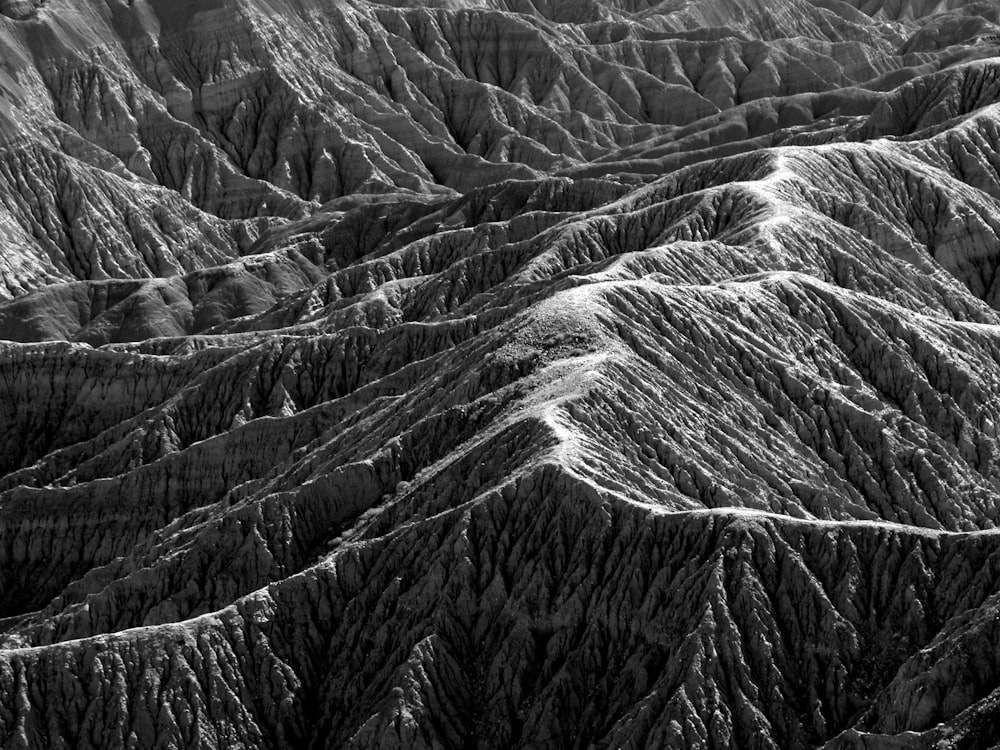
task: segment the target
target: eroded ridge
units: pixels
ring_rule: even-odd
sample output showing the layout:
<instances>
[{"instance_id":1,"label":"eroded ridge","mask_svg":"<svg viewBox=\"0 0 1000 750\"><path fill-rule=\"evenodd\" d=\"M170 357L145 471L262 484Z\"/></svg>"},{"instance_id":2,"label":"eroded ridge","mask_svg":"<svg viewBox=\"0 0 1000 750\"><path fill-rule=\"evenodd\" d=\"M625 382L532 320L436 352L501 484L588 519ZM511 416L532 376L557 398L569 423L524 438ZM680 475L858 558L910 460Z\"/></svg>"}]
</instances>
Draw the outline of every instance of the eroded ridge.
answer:
<instances>
[{"instance_id":1,"label":"eroded ridge","mask_svg":"<svg viewBox=\"0 0 1000 750\"><path fill-rule=\"evenodd\" d=\"M226 0L207 2L0 2L0 742L3 747L851 748L985 747L995 741L1000 667L995 651L1000 585L1000 160L1000 15L989 4L966 2L639 2L635 0L404 3Z\"/></svg>"}]
</instances>

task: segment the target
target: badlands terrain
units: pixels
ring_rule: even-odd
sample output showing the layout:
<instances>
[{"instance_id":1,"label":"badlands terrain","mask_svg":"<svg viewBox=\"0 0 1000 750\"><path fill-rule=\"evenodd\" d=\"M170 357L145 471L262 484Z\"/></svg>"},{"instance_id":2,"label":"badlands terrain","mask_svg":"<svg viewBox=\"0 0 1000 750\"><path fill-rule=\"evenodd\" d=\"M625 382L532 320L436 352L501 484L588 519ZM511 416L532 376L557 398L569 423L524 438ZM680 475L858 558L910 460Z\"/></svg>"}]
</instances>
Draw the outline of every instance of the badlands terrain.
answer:
<instances>
[{"instance_id":1,"label":"badlands terrain","mask_svg":"<svg viewBox=\"0 0 1000 750\"><path fill-rule=\"evenodd\" d=\"M750 748L982 748L1000 740L1000 6L968 0L135 0L0 0L0 748Z\"/></svg>"}]
</instances>

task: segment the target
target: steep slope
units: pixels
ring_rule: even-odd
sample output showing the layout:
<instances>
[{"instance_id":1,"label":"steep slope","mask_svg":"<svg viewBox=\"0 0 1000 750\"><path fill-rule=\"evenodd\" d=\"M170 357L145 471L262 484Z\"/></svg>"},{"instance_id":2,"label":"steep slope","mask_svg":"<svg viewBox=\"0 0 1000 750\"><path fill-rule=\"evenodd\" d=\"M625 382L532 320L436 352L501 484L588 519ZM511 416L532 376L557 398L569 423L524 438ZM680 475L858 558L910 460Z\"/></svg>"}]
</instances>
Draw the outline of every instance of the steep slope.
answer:
<instances>
[{"instance_id":1,"label":"steep slope","mask_svg":"<svg viewBox=\"0 0 1000 750\"><path fill-rule=\"evenodd\" d=\"M977 2L636 2L632 0L402 3L230 0L201 4L134 0L0 0L1 235L0 370L0 745L5 747L710 748L988 747L995 741L1000 668L993 646L1000 593L1000 124L996 9Z\"/></svg>"}]
</instances>

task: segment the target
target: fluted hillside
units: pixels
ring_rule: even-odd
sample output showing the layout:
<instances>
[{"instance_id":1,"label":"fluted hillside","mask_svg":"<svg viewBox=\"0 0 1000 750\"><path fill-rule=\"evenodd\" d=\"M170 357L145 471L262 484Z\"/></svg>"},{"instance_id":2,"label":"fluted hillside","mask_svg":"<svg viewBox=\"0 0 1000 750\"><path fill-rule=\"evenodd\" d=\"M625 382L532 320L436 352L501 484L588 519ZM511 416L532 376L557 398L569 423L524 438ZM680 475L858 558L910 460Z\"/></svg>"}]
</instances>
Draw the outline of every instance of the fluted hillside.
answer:
<instances>
[{"instance_id":1,"label":"fluted hillside","mask_svg":"<svg viewBox=\"0 0 1000 750\"><path fill-rule=\"evenodd\" d=\"M1000 737L1000 18L994 4L959 0L440 0L428 3L321 0L0 0L0 746L14 748L988 748Z\"/></svg>"}]
</instances>

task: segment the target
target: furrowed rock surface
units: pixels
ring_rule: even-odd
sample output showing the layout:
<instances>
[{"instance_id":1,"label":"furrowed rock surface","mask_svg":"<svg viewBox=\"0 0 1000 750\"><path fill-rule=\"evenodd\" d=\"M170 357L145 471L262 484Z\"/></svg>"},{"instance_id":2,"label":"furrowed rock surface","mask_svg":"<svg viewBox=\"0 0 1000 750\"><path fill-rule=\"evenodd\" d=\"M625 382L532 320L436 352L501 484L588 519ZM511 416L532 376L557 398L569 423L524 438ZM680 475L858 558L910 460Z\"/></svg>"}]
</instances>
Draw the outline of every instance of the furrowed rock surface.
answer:
<instances>
[{"instance_id":1,"label":"furrowed rock surface","mask_svg":"<svg viewBox=\"0 0 1000 750\"><path fill-rule=\"evenodd\" d=\"M65 748L972 748L993 746L1000 724L1000 530L1000 18L993 4L958 0L691 0L659 4L636 0L444 0L428 3L309 0L0 0L0 747Z\"/></svg>"}]
</instances>

